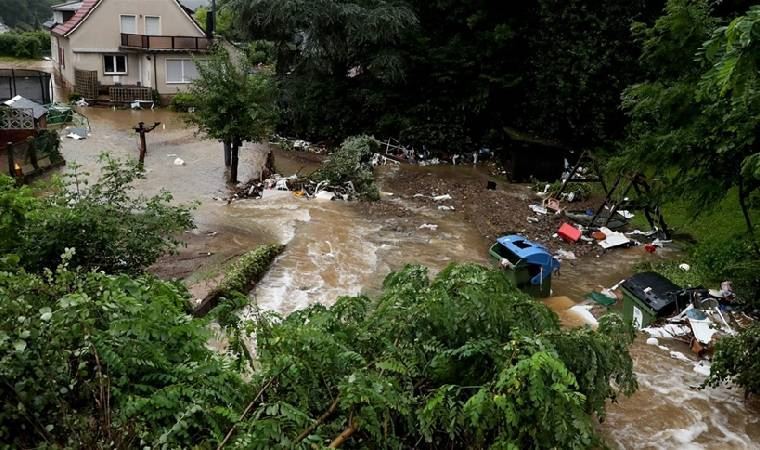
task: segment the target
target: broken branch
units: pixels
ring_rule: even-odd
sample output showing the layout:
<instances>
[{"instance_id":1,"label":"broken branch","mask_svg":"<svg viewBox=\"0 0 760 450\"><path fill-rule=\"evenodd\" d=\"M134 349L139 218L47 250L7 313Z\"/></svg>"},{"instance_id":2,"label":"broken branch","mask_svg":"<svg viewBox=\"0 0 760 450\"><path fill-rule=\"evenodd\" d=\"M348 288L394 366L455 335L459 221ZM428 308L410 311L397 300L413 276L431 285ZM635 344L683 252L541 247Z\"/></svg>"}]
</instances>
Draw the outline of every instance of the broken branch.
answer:
<instances>
[{"instance_id":1,"label":"broken branch","mask_svg":"<svg viewBox=\"0 0 760 450\"><path fill-rule=\"evenodd\" d=\"M301 441L311 434L315 429L325 422L337 409L339 398L337 395L327 410L311 425L300 433L298 437L296 438L295 443L297 443Z\"/></svg>"},{"instance_id":2,"label":"broken branch","mask_svg":"<svg viewBox=\"0 0 760 450\"><path fill-rule=\"evenodd\" d=\"M269 387L279 375L279 373L271 378L258 392L256 396L248 405L238 420L238 422L242 421L245 417L248 414L255 404L257 404L260 398L263 394ZM236 428L237 423L234 423L230 429L223 440L216 449L221 450L226 444L232 436Z\"/></svg>"},{"instance_id":3,"label":"broken branch","mask_svg":"<svg viewBox=\"0 0 760 450\"><path fill-rule=\"evenodd\" d=\"M352 420L349 426L345 429L329 444L328 448L338 448L348 440L357 430L356 420Z\"/></svg>"}]
</instances>

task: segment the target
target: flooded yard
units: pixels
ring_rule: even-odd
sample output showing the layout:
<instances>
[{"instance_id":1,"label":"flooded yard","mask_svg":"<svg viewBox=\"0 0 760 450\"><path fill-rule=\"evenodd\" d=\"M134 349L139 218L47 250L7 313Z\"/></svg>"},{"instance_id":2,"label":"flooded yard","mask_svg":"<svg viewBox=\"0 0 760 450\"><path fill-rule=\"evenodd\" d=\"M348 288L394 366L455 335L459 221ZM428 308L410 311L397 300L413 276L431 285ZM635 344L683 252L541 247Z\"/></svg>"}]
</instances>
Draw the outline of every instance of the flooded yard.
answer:
<instances>
[{"instance_id":1,"label":"flooded yard","mask_svg":"<svg viewBox=\"0 0 760 450\"><path fill-rule=\"evenodd\" d=\"M128 111L88 108L81 111L90 119L92 134L84 141L64 139L63 152L69 164L76 163L91 173L98 170L98 156L102 151L118 157L137 157L138 136L132 129L139 121L163 123L147 137L146 179L139 182L138 189L147 195L168 189L180 203L199 202L195 214L197 229L185 235L188 246L174 256L163 259L153 269L160 276L182 278L189 284L200 282L224 262L263 243L287 243L287 249L249 297L261 307L285 314L313 303L331 304L338 296L377 291L386 275L408 263L420 263L437 272L454 260L488 264L488 241L465 219L461 211L442 211L405 200L394 194L393 170L409 170L402 167L382 172L381 181L382 201L392 208L368 215L359 205L332 201L305 200L286 192L266 191L262 199L228 202L221 144L195 137L178 115L163 110ZM631 349L640 386L638 393L609 406L607 419L599 428L613 447L629 449L753 449L760 440L760 413L756 406L745 404L742 393L728 388L698 390L702 377L692 371L692 364L670 358L666 351L644 344L640 338ZM633 266L644 258L661 258L674 256L667 251L648 256L640 247L567 262L553 284L554 295L570 297L571 303L552 306L562 319L569 307L583 300L588 291L612 285L629 275ZM287 176L299 169L308 170L317 165L294 154L277 151L275 165ZM262 155L262 146L241 149L240 180L257 175L252 168ZM450 168L428 168L432 176L450 176ZM437 224L437 230L419 229L423 224ZM689 350L673 344L673 348L691 357ZM506 210L502 213L525 215L526 211ZM174 165L175 158L181 158L186 165Z\"/></svg>"}]
</instances>

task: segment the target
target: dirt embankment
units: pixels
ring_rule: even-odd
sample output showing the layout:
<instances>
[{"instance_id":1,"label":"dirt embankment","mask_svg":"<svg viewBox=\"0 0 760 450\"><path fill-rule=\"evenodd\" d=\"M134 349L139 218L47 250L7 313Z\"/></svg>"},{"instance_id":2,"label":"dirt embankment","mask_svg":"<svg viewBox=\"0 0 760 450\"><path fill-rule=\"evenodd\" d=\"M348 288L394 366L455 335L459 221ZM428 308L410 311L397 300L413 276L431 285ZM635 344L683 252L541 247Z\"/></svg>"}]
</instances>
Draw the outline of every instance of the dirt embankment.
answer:
<instances>
[{"instance_id":1,"label":"dirt embankment","mask_svg":"<svg viewBox=\"0 0 760 450\"><path fill-rule=\"evenodd\" d=\"M602 254L603 250L595 243L585 243L569 244L553 236L565 219L559 215L537 215L529 208L529 204L541 204L541 199L527 185L496 182L496 189L488 189L487 184L492 180L486 173L470 168L442 167L384 170L380 177L383 189L418 206L437 209L441 206L454 206L453 214L459 214L479 232L485 240L492 242L499 236L512 233L519 233L534 241L542 244L555 253L561 249L572 252L577 256ZM403 217L404 212L397 205L382 201L387 204L367 207L370 212L382 212ZM582 203L573 203L573 209L584 209L592 205L599 206L594 200ZM449 194L452 199L437 201L432 197Z\"/></svg>"}]
</instances>

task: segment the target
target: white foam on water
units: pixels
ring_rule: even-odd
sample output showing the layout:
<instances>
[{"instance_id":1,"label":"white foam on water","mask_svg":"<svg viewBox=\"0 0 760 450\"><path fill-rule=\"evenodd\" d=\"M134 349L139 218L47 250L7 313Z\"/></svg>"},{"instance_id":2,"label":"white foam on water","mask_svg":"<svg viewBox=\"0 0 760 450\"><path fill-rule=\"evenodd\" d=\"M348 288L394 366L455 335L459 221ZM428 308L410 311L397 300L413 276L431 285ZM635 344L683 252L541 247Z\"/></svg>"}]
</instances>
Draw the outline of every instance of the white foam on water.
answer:
<instances>
[{"instance_id":1,"label":"white foam on water","mask_svg":"<svg viewBox=\"0 0 760 450\"><path fill-rule=\"evenodd\" d=\"M693 363L672 359L668 353L662 352L651 346L635 345L633 351L635 358L635 369L639 384L639 392L631 399L619 398L621 408L610 406L604 427L611 441L620 449L710 449L723 450L760 448L746 432L753 427L750 423L756 412L748 411L740 391L724 387L704 389L697 389L704 379L702 375L693 372Z\"/></svg>"}]
</instances>

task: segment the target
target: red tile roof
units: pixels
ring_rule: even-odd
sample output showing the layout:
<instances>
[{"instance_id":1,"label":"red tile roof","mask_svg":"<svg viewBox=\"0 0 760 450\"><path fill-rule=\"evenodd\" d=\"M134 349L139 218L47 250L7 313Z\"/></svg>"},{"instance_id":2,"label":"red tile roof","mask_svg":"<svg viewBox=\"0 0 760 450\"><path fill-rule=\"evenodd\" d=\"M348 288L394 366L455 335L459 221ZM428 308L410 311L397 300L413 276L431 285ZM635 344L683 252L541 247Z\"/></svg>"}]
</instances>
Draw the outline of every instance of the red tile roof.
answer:
<instances>
[{"instance_id":1,"label":"red tile roof","mask_svg":"<svg viewBox=\"0 0 760 450\"><path fill-rule=\"evenodd\" d=\"M52 33L61 36L65 36L72 32L90 13L102 0L83 0L82 5L70 19L64 23L60 24L53 28Z\"/></svg>"}]
</instances>

